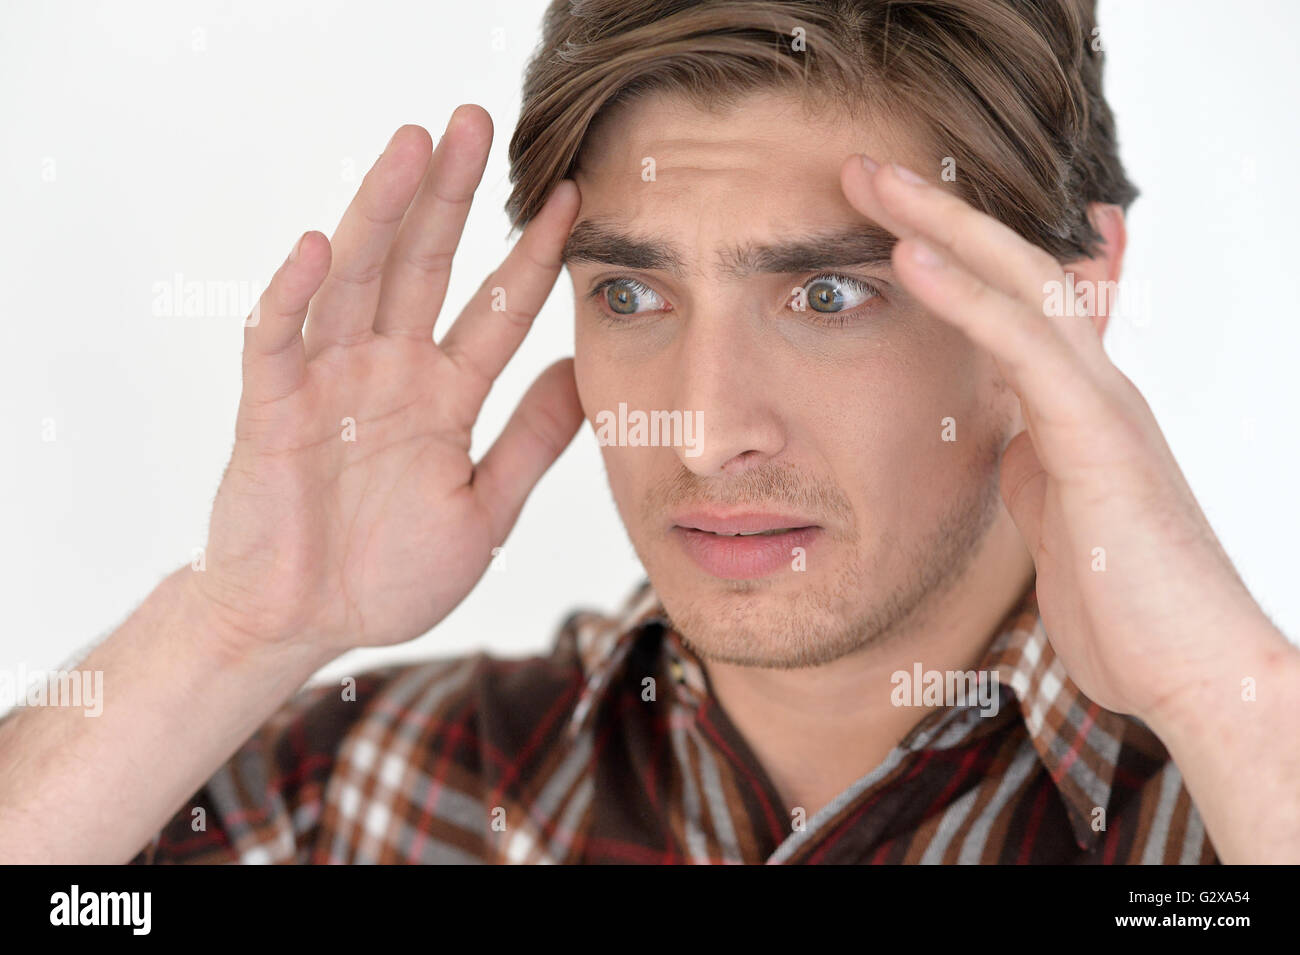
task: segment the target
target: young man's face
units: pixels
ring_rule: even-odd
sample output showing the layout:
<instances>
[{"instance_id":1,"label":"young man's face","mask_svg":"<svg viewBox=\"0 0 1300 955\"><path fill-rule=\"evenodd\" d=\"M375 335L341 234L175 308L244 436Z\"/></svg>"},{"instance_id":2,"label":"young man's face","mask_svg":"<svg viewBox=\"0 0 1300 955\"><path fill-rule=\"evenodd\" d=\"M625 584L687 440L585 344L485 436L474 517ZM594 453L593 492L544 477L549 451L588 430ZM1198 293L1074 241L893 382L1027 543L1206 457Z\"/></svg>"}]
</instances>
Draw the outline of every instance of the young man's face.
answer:
<instances>
[{"instance_id":1,"label":"young man's face","mask_svg":"<svg viewBox=\"0 0 1300 955\"><path fill-rule=\"evenodd\" d=\"M620 404L631 427L627 444L602 447L613 495L635 548L675 625L703 657L741 664L786 667L828 662L862 646L938 593L961 572L995 522L1009 520L996 490L999 453L1019 426L1018 407L987 354L914 303L894 279L884 244L870 240L875 227L849 204L840 189L840 166L855 151L922 170L938 169L938 159L922 156L898 132L833 114L808 115L797 98L763 92L724 116L701 112L677 98L655 97L622 107L591 133L575 177L583 197L575 239L587 221L645 243L662 245L670 260L569 261L576 299L576 378L585 415L598 432L620 441ZM637 436L634 412L684 412L693 425L670 435L680 446L646 444L670 434L657 428ZM838 241L809 258L778 247L852 229L863 239ZM722 533L788 528L776 534L736 537ZM945 440L945 419L951 419L957 440Z\"/></svg>"}]
</instances>

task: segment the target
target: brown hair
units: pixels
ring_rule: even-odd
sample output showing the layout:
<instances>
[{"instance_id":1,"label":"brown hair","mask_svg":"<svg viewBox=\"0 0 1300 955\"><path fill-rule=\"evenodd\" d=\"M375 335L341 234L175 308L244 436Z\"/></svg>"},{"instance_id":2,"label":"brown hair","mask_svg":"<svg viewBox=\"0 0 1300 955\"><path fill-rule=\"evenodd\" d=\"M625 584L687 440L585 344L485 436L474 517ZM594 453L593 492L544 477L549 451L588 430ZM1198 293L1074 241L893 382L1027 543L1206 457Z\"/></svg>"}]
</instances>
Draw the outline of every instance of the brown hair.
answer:
<instances>
[{"instance_id":1,"label":"brown hair","mask_svg":"<svg viewBox=\"0 0 1300 955\"><path fill-rule=\"evenodd\" d=\"M733 107L744 93L765 88L794 88L808 98L860 115L863 108L905 124L934 156L955 159L956 187L964 198L1063 261L1091 255L1100 239L1086 214L1089 202L1112 203L1126 209L1137 194L1119 160L1112 114L1103 96L1093 0L553 0L544 17L542 40L526 68L520 118L509 145L511 194L505 207L514 228L521 228L534 216L557 181L572 174L589 129L606 108L652 90L679 94L702 108Z\"/></svg>"}]
</instances>

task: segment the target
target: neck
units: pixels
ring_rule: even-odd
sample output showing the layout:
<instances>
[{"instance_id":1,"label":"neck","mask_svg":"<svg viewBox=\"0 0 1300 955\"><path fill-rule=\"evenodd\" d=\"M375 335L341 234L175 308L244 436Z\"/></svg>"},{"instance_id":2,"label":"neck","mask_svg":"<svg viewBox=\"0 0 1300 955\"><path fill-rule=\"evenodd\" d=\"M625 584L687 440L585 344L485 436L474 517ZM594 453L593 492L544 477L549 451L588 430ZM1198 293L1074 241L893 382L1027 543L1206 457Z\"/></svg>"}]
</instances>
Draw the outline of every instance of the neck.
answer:
<instances>
[{"instance_id":1,"label":"neck","mask_svg":"<svg viewBox=\"0 0 1300 955\"><path fill-rule=\"evenodd\" d=\"M765 669L710 662L706 667L713 694L764 767L789 810L801 806L809 818L858 779L874 769L932 708L896 706L891 702L891 675L921 662L926 670L971 670L996 634L995 630L1027 590L1034 566L1006 512L992 526L966 573L891 632L858 651L823 666L792 670Z\"/></svg>"}]
</instances>

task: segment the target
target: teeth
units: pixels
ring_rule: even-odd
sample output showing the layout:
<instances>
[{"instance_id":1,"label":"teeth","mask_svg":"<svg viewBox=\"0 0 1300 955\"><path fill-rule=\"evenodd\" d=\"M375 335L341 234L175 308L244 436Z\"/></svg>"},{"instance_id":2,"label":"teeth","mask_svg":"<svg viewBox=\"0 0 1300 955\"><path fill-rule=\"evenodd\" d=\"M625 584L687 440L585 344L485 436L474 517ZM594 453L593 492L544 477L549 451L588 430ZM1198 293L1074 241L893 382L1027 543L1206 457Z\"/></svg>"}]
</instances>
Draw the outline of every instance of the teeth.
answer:
<instances>
[{"instance_id":1,"label":"teeth","mask_svg":"<svg viewBox=\"0 0 1300 955\"><path fill-rule=\"evenodd\" d=\"M715 532L718 536L769 536L784 533L786 529L773 529L764 531L752 532L741 532L730 534Z\"/></svg>"}]
</instances>

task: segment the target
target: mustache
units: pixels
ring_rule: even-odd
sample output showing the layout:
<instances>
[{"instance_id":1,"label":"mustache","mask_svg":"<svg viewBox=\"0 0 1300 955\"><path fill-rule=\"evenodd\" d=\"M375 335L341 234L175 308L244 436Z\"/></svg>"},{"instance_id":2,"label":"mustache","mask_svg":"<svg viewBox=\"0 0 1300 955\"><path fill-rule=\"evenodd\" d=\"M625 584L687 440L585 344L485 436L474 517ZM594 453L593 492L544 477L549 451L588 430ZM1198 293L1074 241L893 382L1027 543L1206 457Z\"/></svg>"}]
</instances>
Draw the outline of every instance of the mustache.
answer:
<instances>
[{"instance_id":1,"label":"mustache","mask_svg":"<svg viewBox=\"0 0 1300 955\"><path fill-rule=\"evenodd\" d=\"M829 528L838 526L850 531L856 530L852 505L844 491L832 482L805 473L790 465L770 463L734 476L718 477L702 477L680 465L671 477L652 486L642 501L642 520L646 524L656 522L666 510L688 507L726 506L731 507L747 505L808 515Z\"/></svg>"}]
</instances>

